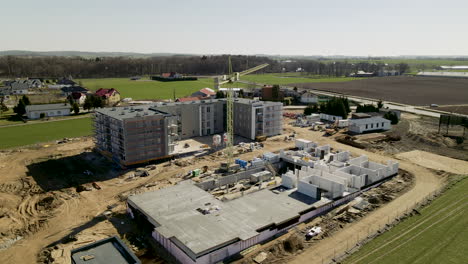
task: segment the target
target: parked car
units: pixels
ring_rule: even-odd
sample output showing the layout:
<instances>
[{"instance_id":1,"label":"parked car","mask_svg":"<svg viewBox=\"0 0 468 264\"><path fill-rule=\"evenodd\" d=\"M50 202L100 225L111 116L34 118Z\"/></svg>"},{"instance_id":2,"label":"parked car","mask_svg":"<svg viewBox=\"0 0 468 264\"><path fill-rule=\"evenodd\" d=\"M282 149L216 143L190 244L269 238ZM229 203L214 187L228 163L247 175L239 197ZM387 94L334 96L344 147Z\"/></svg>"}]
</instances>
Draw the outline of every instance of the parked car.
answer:
<instances>
[{"instance_id":1,"label":"parked car","mask_svg":"<svg viewBox=\"0 0 468 264\"><path fill-rule=\"evenodd\" d=\"M322 231L321 227L317 226L316 226L312 228L307 232L306 237L308 239L310 239L316 236L322 232Z\"/></svg>"}]
</instances>

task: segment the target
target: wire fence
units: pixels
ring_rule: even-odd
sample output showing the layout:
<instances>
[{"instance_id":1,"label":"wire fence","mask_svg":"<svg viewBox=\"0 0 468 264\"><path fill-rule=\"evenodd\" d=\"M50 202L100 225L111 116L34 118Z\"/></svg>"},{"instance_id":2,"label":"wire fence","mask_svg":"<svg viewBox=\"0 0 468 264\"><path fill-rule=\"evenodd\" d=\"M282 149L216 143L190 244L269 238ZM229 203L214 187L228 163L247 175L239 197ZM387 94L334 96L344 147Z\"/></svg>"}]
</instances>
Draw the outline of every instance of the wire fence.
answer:
<instances>
[{"instance_id":1,"label":"wire fence","mask_svg":"<svg viewBox=\"0 0 468 264\"><path fill-rule=\"evenodd\" d=\"M388 215L385 223L376 224L367 226L365 234L357 231L355 236L339 242L335 245L333 255L322 256L321 261L322 264L334 263L341 262L364 245L402 221L402 220L411 215L412 212L427 204L443 192L443 188L429 194L420 201L408 206L405 208Z\"/></svg>"}]
</instances>

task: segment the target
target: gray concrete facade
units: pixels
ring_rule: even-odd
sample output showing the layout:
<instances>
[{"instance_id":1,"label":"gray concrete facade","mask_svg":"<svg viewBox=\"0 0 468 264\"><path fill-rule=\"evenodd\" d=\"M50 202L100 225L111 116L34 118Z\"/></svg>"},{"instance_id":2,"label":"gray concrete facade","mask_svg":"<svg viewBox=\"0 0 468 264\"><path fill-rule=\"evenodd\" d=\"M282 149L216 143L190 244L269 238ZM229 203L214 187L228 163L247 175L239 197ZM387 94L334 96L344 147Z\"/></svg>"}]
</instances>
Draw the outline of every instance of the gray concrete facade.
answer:
<instances>
[{"instance_id":1,"label":"gray concrete facade","mask_svg":"<svg viewBox=\"0 0 468 264\"><path fill-rule=\"evenodd\" d=\"M134 107L119 107L96 109L95 118L96 146L102 151L109 154L113 159L122 164L134 164L169 156L173 153L175 141L194 137L205 136L222 133L226 130L225 122L226 118L226 99L208 99L199 101L168 103L157 103L149 105ZM258 136L270 136L282 134L282 103L243 99L239 98L234 101L234 134L254 140Z\"/></svg>"}]
</instances>

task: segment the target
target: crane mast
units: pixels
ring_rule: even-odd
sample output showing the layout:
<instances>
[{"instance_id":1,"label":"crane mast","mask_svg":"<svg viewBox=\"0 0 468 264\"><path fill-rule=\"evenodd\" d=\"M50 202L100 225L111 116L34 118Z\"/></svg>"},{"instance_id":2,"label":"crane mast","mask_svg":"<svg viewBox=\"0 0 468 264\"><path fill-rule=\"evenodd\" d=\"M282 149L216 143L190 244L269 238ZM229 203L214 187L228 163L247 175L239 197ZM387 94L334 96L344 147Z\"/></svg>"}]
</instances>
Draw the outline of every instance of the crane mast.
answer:
<instances>
[{"instance_id":1,"label":"crane mast","mask_svg":"<svg viewBox=\"0 0 468 264\"><path fill-rule=\"evenodd\" d=\"M240 76L246 75L262 69L268 66L270 64L262 64L252 68L245 70L241 72L233 72L232 64L231 59L231 55L228 58L228 75L214 77L214 86L215 90L219 90L220 85L224 84L229 83L229 84L226 90L226 132L227 130L225 140L226 146L225 153L227 157L226 163L224 163L228 171L233 161L234 127L234 111L233 107L234 101L234 90L231 84L239 80Z\"/></svg>"},{"instance_id":2,"label":"crane mast","mask_svg":"<svg viewBox=\"0 0 468 264\"><path fill-rule=\"evenodd\" d=\"M226 101L227 106L226 111L227 118L226 128L227 126L226 143L226 148L225 152L227 157L227 163L229 167L233 162L233 133L234 135L233 126L233 89L231 84L229 84L227 90L227 103ZM228 65L229 72L229 76L232 76L233 72L232 71L232 67L231 58L229 55L229 61L228 59L229 67Z\"/></svg>"}]
</instances>

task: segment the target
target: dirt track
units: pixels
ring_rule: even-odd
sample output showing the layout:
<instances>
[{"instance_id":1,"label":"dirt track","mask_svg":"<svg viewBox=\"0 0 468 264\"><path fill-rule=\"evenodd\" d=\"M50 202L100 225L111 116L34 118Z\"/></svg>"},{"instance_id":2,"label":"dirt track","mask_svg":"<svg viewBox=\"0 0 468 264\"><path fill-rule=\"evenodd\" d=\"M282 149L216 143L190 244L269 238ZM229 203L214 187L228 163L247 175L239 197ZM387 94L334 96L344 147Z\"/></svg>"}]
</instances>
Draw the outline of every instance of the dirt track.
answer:
<instances>
[{"instance_id":1,"label":"dirt track","mask_svg":"<svg viewBox=\"0 0 468 264\"><path fill-rule=\"evenodd\" d=\"M468 104L468 79L427 77L413 77L399 76L397 77L377 77L346 82L328 83L302 83L290 84L290 86L296 86L299 88L305 88L322 90L370 98L413 105L425 105L436 104L443 105L464 104Z\"/></svg>"}]
</instances>

